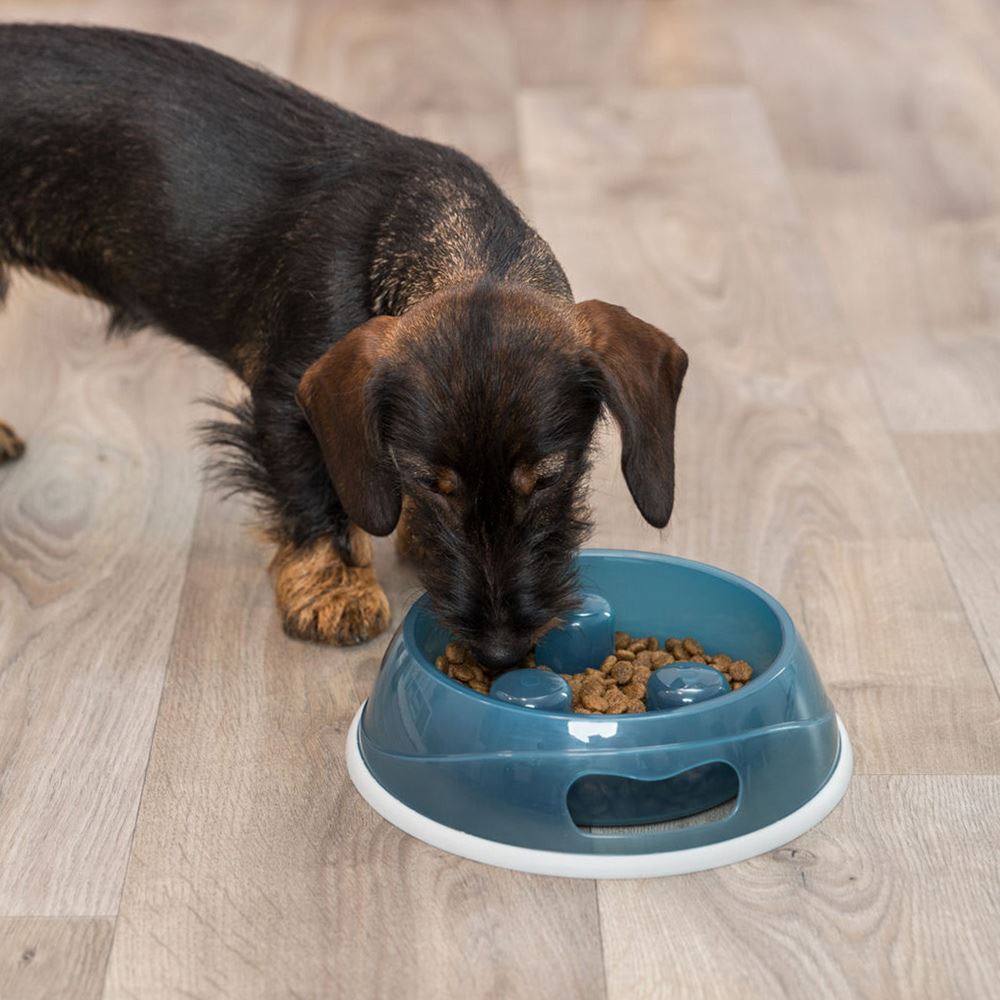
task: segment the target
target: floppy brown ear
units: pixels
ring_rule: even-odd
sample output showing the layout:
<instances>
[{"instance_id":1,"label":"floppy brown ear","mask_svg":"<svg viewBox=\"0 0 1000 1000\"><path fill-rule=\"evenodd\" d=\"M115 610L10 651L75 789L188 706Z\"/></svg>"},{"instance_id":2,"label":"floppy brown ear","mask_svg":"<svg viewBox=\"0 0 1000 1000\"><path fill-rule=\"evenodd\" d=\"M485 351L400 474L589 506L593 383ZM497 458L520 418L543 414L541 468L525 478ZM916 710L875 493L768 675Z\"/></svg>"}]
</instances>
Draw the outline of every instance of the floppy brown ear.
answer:
<instances>
[{"instance_id":1,"label":"floppy brown ear","mask_svg":"<svg viewBox=\"0 0 1000 1000\"><path fill-rule=\"evenodd\" d=\"M674 431L676 406L688 362L686 353L665 333L633 316L624 308L596 300L578 303L575 309L583 327L593 359L602 376L606 405L620 427L622 440L622 469L631 494L639 510L649 523L658 528L665 526L672 512L674 487Z\"/></svg>"},{"instance_id":2,"label":"floppy brown ear","mask_svg":"<svg viewBox=\"0 0 1000 1000\"><path fill-rule=\"evenodd\" d=\"M393 530L400 516L401 494L398 478L389 455L379 445L375 395L377 376L376 370L386 339L398 321L396 317L380 316L372 319L354 329L331 347L306 370L297 387L296 399L318 441L336 492L350 520L372 535L387 535Z\"/></svg>"}]
</instances>

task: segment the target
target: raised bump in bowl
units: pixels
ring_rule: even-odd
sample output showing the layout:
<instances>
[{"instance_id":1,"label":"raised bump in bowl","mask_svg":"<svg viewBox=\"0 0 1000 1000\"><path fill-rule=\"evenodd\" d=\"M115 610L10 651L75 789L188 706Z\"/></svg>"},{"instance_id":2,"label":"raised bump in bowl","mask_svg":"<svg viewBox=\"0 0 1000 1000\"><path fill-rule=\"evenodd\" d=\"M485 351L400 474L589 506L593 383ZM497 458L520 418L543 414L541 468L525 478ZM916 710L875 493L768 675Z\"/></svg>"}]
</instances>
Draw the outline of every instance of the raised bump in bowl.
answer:
<instances>
[{"instance_id":1,"label":"raised bump in bowl","mask_svg":"<svg viewBox=\"0 0 1000 1000\"><path fill-rule=\"evenodd\" d=\"M561 712L570 712L572 704L572 695L568 684L563 678L554 673L541 670L528 668L509 671L499 676L492 684L490 690L491 696L507 703L529 709L538 709Z\"/></svg>"},{"instance_id":2,"label":"raised bump in bowl","mask_svg":"<svg viewBox=\"0 0 1000 1000\"><path fill-rule=\"evenodd\" d=\"M547 666L558 673L578 673L589 667L598 666L614 649L615 615L610 603L604 596L595 592L584 592L576 608L563 616L561 624L545 633L537 645L535 653L536 662Z\"/></svg>"},{"instance_id":3,"label":"raised bump in bowl","mask_svg":"<svg viewBox=\"0 0 1000 1000\"><path fill-rule=\"evenodd\" d=\"M647 710L671 710L711 699L730 692L731 688L725 676L713 667L696 662L680 661L658 669L648 678L646 698Z\"/></svg>"}]
</instances>

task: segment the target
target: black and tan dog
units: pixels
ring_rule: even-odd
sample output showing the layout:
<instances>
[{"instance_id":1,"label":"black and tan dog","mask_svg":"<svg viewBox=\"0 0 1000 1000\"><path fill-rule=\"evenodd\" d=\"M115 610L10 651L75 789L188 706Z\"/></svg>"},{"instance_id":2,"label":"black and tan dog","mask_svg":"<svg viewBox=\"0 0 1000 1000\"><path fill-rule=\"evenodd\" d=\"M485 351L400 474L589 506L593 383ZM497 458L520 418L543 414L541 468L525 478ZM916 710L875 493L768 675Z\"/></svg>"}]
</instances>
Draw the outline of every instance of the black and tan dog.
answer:
<instances>
[{"instance_id":1,"label":"black and tan dog","mask_svg":"<svg viewBox=\"0 0 1000 1000\"><path fill-rule=\"evenodd\" d=\"M672 509L674 411L688 359L670 338L618 307L597 301L574 304L567 279L548 247L480 167L453 149L397 134L261 72L190 44L131 32L55 26L0 25L0 267L17 266L65 281L109 304L112 331L153 325L225 362L246 381L250 393L231 421L214 424L210 436L231 452L234 483L257 494L278 549L273 565L277 599L288 633L344 645L364 640L386 627L389 607L371 568L369 536L399 531L402 548L421 553L420 572L443 621L486 663L504 665L520 660L539 631L573 602L572 555L589 527L583 501L590 440L603 407L622 427L624 475L639 510L652 525L664 526ZM0 454L14 458L22 448L11 429L0 423Z\"/></svg>"}]
</instances>

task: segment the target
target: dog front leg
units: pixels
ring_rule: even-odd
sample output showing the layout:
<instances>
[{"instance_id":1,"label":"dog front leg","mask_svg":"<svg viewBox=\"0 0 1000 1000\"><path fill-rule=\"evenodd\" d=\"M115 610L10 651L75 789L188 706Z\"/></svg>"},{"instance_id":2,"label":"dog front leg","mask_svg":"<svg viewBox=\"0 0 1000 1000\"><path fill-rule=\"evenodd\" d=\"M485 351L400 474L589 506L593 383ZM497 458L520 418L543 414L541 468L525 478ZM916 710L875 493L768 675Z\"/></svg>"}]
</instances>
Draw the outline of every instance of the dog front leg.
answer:
<instances>
[{"instance_id":1,"label":"dog front leg","mask_svg":"<svg viewBox=\"0 0 1000 1000\"><path fill-rule=\"evenodd\" d=\"M286 633L293 637L341 645L353 645L374 637L385 629L389 622L389 604L371 564L371 544L367 535L355 526L350 527L350 550L347 559L333 536L325 535L300 545L289 542L280 545L271 566L277 603Z\"/></svg>"},{"instance_id":2,"label":"dog front leg","mask_svg":"<svg viewBox=\"0 0 1000 1000\"><path fill-rule=\"evenodd\" d=\"M265 533L279 545L270 566L275 596L285 632L292 637L338 645L354 645L381 633L389 623L389 605L371 564L371 544L368 536L350 521L336 495L315 438L293 400L283 393L280 376L275 384L258 381L249 400L231 409L238 420L211 422L204 426L205 439L221 449L217 461L217 481L237 492L245 490L255 494L264 519Z\"/></svg>"},{"instance_id":3,"label":"dog front leg","mask_svg":"<svg viewBox=\"0 0 1000 1000\"><path fill-rule=\"evenodd\" d=\"M311 467L315 472L300 479L275 465L273 483L283 483L288 492L281 495L286 516L273 531L279 545L271 565L276 600L285 632L291 637L337 645L354 645L376 636L388 626L390 616L388 600L374 573L370 536L350 522L334 494L321 458L308 449L315 448L311 436L297 440L298 446L282 453L283 461L291 454L302 462L296 471L300 477Z\"/></svg>"}]
</instances>

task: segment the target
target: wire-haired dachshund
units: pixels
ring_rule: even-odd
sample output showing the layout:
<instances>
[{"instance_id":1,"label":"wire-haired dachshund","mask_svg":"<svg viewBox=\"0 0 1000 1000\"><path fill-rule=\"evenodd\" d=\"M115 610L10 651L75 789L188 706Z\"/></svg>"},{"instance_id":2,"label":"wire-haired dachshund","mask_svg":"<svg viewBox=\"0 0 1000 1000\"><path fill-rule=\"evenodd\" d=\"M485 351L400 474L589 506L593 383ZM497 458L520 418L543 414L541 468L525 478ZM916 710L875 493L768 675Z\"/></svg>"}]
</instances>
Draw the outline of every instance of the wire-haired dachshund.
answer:
<instances>
[{"instance_id":1,"label":"wire-haired dachshund","mask_svg":"<svg viewBox=\"0 0 1000 1000\"><path fill-rule=\"evenodd\" d=\"M381 632L389 620L387 601L372 568L369 536L397 532L401 550L419 556L418 568L441 620L488 666L519 662L543 628L574 604L573 554L589 529L584 497L590 440L605 408L621 426L623 473L639 511L654 526L666 525L673 504L675 410L688 358L670 337L618 307L600 301L574 302L568 281L551 251L481 167L451 148L398 134L271 76L195 45L128 31L40 25L0 25L0 292L10 265L66 282L109 305L113 332L153 325L225 362L250 389L229 419L211 424L208 436L222 447L231 484L254 493L278 550L272 566L278 605L288 634L339 644L353 644ZM15 458L24 447L9 427L0 423L0 458Z\"/></svg>"}]
</instances>

